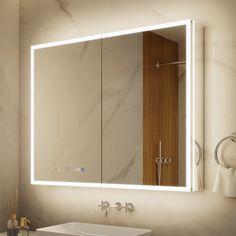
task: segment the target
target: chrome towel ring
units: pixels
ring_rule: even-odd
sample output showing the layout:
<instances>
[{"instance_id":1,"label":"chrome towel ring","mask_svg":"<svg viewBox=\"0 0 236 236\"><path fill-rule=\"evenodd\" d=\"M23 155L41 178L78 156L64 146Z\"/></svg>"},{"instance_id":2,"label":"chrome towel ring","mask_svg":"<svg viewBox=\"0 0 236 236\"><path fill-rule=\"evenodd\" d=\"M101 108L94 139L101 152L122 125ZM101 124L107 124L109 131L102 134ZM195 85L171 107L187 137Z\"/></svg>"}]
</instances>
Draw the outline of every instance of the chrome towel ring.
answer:
<instances>
[{"instance_id":1,"label":"chrome towel ring","mask_svg":"<svg viewBox=\"0 0 236 236\"><path fill-rule=\"evenodd\" d=\"M234 142L236 142L236 136L235 131L233 134L225 137L218 142L215 149L214 154L215 160L218 165L222 164L219 162L218 154L218 150L220 146L225 140L230 139Z\"/></svg>"},{"instance_id":2,"label":"chrome towel ring","mask_svg":"<svg viewBox=\"0 0 236 236\"><path fill-rule=\"evenodd\" d=\"M199 155L197 160L196 161L196 166L198 166L200 161L202 158L203 154L202 149L199 143L195 140L195 145L197 146Z\"/></svg>"}]
</instances>

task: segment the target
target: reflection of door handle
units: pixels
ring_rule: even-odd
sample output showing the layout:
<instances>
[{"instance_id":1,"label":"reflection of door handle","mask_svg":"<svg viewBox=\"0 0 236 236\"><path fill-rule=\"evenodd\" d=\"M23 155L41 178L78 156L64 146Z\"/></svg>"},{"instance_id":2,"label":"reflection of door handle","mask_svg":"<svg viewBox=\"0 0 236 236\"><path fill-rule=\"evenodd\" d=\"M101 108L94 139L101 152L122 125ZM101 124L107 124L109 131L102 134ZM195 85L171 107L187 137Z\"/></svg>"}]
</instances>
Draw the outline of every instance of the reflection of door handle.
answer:
<instances>
[{"instance_id":1,"label":"reflection of door handle","mask_svg":"<svg viewBox=\"0 0 236 236\"><path fill-rule=\"evenodd\" d=\"M171 163L171 158L167 157L166 158L162 157L162 143L160 140L159 145L159 155L155 160L156 163L158 168L157 167L158 171L158 180L157 178L158 185L161 185L161 177L162 165L167 165Z\"/></svg>"},{"instance_id":2,"label":"reflection of door handle","mask_svg":"<svg viewBox=\"0 0 236 236\"><path fill-rule=\"evenodd\" d=\"M169 157L165 158L164 159L164 164L170 164L171 162L171 158L167 158Z\"/></svg>"},{"instance_id":3,"label":"reflection of door handle","mask_svg":"<svg viewBox=\"0 0 236 236\"><path fill-rule=\"evenodd\" d=\"M157 157L155 160L157 164L170 164L171 162L171 158L168 157L164 158L163 157L161 158Z\"/></svg>"},{"instance_id":4,"label":"reflection of door handle","mask_svg":"<svg viewBox=\"0 0 236 236\"><path fill-rule=\"evenodd\" d=\"M171 158L167 157L166 158L162 157L162 143L160 140L159 145L159 157L156 158L155 161L157 165L162 164L160 165L165 164L170 164L171 162Z\"/></svg>"},{"instance_id":5,"label":"reflection of door handle","mask_svg":"<svg viewBox=\"0 0 236 236\"><path fill-rule=\"evenodd\" d=\"M158 156L155 160L158 168L158 181L157 179L158 185L161 185L161 168L162 164L164 164L162 156L162 143L160 140L159 145L159 158Z\"/></svg>"},{"instance_id":6,"label":"reflection of door handle","mask_svg":"<svg viewBox=\"0 0 236 236\"><path fill-rule=\"evenodd\" d=\"M162 158L162 143L160 140L159 145L159 158L158 156L155 160L157 165L162 164L164 164L164 158Z\"/></svg>"},{"instance_id":7,"label":"reflection of door handle","mask_svg":"<svg viewBox=\"0 0 236 236\"><path fill-rule=\"evenodd\" d=\"M158 185L161 185L161 178L162 164L162 158L163 160L162 155L162 143L160 140L159 145L159 154L160 162L158 166L159 167L158 170Z\"/></svg>"}]
</instances>

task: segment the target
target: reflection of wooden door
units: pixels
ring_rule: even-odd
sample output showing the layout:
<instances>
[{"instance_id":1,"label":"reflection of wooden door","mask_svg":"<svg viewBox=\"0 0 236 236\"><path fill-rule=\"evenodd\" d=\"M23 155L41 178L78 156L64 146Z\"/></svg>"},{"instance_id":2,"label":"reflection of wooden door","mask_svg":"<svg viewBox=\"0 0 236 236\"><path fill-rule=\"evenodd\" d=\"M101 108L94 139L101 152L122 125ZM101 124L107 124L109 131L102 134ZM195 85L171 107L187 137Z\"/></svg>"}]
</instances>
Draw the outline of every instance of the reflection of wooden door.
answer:
<instances>
[{"instance_id":1,"label":"reflection of wooden door","mask_svg":"<svg viewBox=\"0 0 236 236\"><path fill-rule=\"evenodd\" d=\"M161 167L161 185L170 186L178 186L178 70L176 65L161 66L158 70L154 65L158 62L162 63L176 61L178 60L178 44L151 32L145 32L143 35L143 48L144 78L143 100L144 106L143 110L144 114L144 161L143 165L144 173L143 178L144 184L153 185L158 185L158 168L155 160L159 155L159 143L162 142L162 158L171 158L171 164L163 164Z\"/></svg>"}]
</instances>

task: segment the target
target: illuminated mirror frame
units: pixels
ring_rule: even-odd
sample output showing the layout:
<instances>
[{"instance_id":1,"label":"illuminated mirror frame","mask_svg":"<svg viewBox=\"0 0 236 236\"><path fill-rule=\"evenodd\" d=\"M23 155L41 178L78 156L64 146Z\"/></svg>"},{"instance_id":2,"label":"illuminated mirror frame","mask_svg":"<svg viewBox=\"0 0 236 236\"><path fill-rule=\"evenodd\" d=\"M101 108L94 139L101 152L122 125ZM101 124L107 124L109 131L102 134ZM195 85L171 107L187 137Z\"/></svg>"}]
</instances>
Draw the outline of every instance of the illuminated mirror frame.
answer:
<instances>
[{"instance_id":1,"label":"illuminated mirror frame","mask_svg":"<svg viewBox=\"0 0 236 236\"><path fill-rule=\"evenodd\" d=\"M193 168L194 150L194 141L195 139L194 132L194 82L195 78L194 73L195 56L194 37L195 25L192 20L183 20L174 22L142 27L109 33L99 34L91 36L72 39L68 40L53 42L31 46L31 73L30 112L31 123L30 124L31 128L30 135L31 133L30 147L31 169L31 184L36 185L68 186L104 188L129 189L152 190L172 191L189 192L193 190L193 177L195 168ZM34 56L35 50L45 48L58 46L99 39L107 38L135 33L140 33L145 31L149 31L167 28L176 27L179 26L186 26L186 186L182 187L163 186L143 185L117 184L94 183L74 182L41 181L35 179L34 164L34 103L35 96L34 98Z\"/></svg>"}]
</instances>

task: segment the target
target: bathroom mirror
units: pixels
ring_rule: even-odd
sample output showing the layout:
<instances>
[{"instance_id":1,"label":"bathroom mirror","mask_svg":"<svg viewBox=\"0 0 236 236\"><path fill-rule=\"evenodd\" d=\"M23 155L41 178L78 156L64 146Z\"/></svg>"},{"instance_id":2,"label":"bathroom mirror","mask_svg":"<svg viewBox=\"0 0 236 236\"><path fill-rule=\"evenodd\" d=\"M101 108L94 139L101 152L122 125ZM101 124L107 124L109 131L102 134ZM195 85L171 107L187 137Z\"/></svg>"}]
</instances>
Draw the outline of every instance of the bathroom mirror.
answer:
<instances>
[{"instance_id":1,"label":"bathroom mirror","mask_svg":"<svg viewBox=\"0 0 236 236\"><path fill-rule=\"evenodd\" d=\"M187 191L201 190L203 186L202 179L202 104L202 30L190 20L180 21L118 32L103 34L75 39L32 46L31 52L31 184L38 184L118 188L145 189Z\"/></svg>"},{"instance_id":2,"label":"bathroom mirror","mask_svg":"<svg viewBox=\"0 0 236 236\"><path fill-rule=\"evenodd\" d=\"M101 101L101 40L98 39L57 46L41 48L34 51L34 60L35 64L34 69L34 173L37 180L76 182L96 182L100 183L101 179Z\"/></svg>"}]
</instances>

